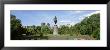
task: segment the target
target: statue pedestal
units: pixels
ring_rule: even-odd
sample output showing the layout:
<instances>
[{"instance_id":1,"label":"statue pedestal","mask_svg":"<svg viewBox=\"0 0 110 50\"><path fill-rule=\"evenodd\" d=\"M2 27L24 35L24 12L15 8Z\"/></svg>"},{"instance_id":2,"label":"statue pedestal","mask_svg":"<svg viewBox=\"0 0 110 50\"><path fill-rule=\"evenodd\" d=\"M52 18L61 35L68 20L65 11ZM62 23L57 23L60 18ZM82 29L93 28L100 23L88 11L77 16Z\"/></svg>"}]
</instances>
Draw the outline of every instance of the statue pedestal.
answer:
<instances>
[{"instance_id":1,"label":"statue pedestal","mask_svg":"<svg viewBox=\"0 0 110 50\"><path fill-rule=\"evenodd\" d=\"M56 25L54 25L53 30L53 35L58 35L58 26Z\"/></svg>"}]
</instances>

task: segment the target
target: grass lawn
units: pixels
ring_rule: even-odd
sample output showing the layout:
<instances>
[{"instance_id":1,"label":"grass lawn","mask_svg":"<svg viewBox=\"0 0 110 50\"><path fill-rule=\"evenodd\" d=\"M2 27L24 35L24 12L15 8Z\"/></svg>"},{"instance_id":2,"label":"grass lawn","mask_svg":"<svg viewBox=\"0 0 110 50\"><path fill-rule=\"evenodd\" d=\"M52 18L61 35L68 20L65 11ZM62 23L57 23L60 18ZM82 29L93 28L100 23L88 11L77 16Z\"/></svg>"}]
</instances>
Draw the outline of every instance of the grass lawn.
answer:
<instances>
[{"instance_id":1,"label":"grass lawn","mask_svg":"<svg viewBox=\"0 0 110 50\"><path fill-rule=\"evenodd\" d=\"M69 34L63 35L57 35L49 34L44 36L48 36L48 40L96 40L94 38L88 35L74 35L70 36Z\"/></svg>"}]
</instances>

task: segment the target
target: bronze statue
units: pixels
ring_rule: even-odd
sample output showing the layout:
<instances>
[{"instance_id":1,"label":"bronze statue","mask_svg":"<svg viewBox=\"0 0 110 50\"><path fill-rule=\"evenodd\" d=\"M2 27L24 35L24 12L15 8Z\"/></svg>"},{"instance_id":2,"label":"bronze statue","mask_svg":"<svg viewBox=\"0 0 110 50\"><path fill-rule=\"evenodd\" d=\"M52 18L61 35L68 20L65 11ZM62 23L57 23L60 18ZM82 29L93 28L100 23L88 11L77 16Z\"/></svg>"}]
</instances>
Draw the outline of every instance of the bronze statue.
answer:
<instances>
[{"instance_id":1,"label":"bronze statue","mask_svg":"<svg viewBox=\"0 0 110 50\"><path fill-rule=\"evenodd\" d=\"M56 25L57 22L57 17L55 15L54 21Z\"/></svg>"}]
</instances>

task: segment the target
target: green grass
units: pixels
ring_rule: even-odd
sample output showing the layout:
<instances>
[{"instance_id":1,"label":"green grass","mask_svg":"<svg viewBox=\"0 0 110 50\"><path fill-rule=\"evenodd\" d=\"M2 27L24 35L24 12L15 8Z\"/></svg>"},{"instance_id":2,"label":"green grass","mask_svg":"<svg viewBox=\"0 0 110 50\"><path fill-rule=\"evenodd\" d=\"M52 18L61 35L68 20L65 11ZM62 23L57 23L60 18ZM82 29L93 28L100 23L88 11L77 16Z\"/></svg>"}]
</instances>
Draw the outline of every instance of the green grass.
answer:
<instances>
[{"instance_id":1,"label":"green grass","mask_svg":"<svg viewBox=\"0 0 110 50\"><path fill-rule=\"evenodd\" d=\"M49 34L45 36L48 36L48 40L96 40L94 38L88 35L74 35L70 36L69 34L63 35L59 35L58 35Z\"/></svg>"},{"instance_id":2,"label":"green grass","mask_svg":"<svg viewBox=\"0 0 110 50\"><path fill-rule=\"evenodd\" d=\"M30 40L96 40L91 36L87 35L83 35L77 34L79 35L74 34L72 35L68 34L56 35L50 34L46 34L48 35L43 35L43 37L37 36L38 35L32 36L28 36L30 37L26 36L27 38L26 37L27 41L29 37Z\"/></svg>"}]
</instances>

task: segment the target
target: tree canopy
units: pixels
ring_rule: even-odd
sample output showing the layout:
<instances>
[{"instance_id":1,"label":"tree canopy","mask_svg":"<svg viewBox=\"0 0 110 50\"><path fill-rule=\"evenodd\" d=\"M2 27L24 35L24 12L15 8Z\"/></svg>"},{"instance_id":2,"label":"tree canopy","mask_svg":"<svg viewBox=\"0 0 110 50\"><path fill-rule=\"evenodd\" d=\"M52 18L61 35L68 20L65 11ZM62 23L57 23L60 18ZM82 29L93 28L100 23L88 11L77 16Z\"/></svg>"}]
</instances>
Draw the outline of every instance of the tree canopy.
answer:
<instances>
[{"instance_id":1,"label":"tree canopy","mask_svg":"<svg viewBox=\"0 0 110 50\"><path fill-rule=\"evenodd\" d=\"M62 26L58 28L58 34L62 35L66 35L69 34L70 36L77 35L77 36L80 35L88 35L93 37L94 38L99 40L100 38L100 13L96 13L98 14L94 14L90 16L85 17L82 21L78 23L73 26L70 27L66 25L62 25ZM28 39L28 37L31 39L37 39L45 37L45 35L52 34L53 33L53 29L51 27L50 29L50 25L48 22L47 26L45 23L41 23L41 26L37 26L33 25L32 26L28 26L25 28L24 29L21 23L22 21L21 20L16 18L16 16L12 15L11 16L11 38L12 40L23 39ZM37 38L38 37L40 38Z\"/></svg>"}]
</instances>

